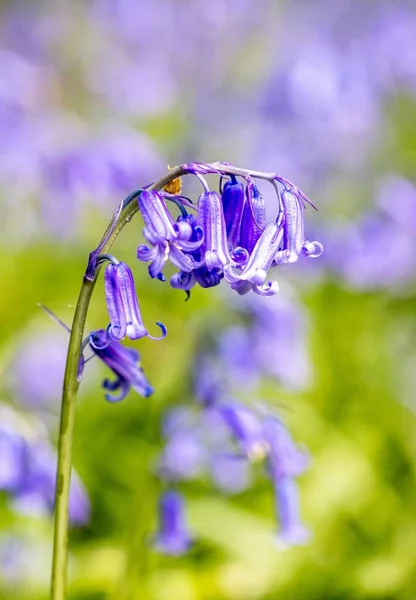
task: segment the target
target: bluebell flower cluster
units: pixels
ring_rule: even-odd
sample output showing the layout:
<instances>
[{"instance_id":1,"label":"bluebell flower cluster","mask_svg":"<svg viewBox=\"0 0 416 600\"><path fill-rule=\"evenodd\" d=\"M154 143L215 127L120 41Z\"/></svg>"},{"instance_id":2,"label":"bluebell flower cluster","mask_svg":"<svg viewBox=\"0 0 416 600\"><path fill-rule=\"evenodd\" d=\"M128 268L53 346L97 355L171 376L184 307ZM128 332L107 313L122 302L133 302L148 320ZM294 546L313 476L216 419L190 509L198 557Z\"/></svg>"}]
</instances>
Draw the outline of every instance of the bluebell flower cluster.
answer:
<instances>
[{"instance_id":1,"label":"bluebell flower cluster","mask_svg":"<svg viewBox=\"0 0 416 600\"><path fill-rule=\"evenodd\" d=\"M183 174L196 177L204 187L195 207L187 196L181 195L181 178L173 179L158 191L152 184L131 193L120 205L114 216L112 224L98 247L90 253L85 278L93 281L101 264L106 264L104 275L105 296L110 322L106 330L93 331L84 342L83 349L88 346L115 374L115 381L104 380L103 386L107 391L105 398L111 402L122 401L132 388L147 398L153 391L143 373L137 352L120 345L123 339L137 340L146 336L154 340L164 339L168 330L160 321L161 337L155 337L149 334L141 315L133 274L129 265L102 251L117 222L122 209L132 202L137 202L137 208L144 222L142 233L147 243L138 246L137 255L138 261L150 263L148 271L151 278L167 281L163 271L168 260L179 270L169 278L171 287L188 292L197 284L204 288L215 287L224 279L240 296L252 291L261 296L274 296L279 290L277 281L268 278L270 269L297 262L301 257L317 258L323 253L323 245L317 241L309 241L305 235L305 207L310 201L294 184L274 173L264 173L237 168L225 162L207 164L194 162L182 165L180 169ZM257 178L272 184L276 199L276 215L270 223L267 217L265 202L256 184ZM219 179L219 191L210 189L205 175L216 175ZM180 211L175 219L171 211L172 206ZM80 377L85 362L82 357L80 367Z\"/></svg>"},{"instance_id":2,"label":"bluebell flower cluster","mask_svg":"<svg viewBox=\"0 0 416 600\"><path fill-rule=\"evenodd\" d=\"M11 500L13 508L22 514L37 515L53 512L56 474L56 455L42 427L32 419L27 420L18 412L6 405L0 403L0 492L6 493ZM87 494L77 474L73 473L72 477L69 504L69 517L72 524L78 527L85 524L89 521L90 508Z\"/></svg>"},{"instance_id":3,"label":"bluebell flower cluster","mask_svg":"<svg viewBox=\"0 0 416 600\"><path fill-rule=\"evenodd\" d=\"M209 478L218 490L226 494L236 494L245 490L254 482L255 477L265 477L270 481L276 500L276 515L278 523L277 539L284 545L302 545L309 539L309 533L302 523L300 515L296 478L304 472L309 462L308 453L295 444L282 420L262 405L250 407L234 400L220 400L206 404L201 403L193 408L185 407L176 408L167 414L164 424L165 447L160 458L158 470L159 475L171 489L163 494L160 505L159 532L155 539L156 549L166 554L181 554L188 550L192 537L185 523L184 503L175 487L180 483L199 478Z\"/></svg>"},{"instance_id":4,"label":"bluebell flower cluster","mask_svg":"<svg viewBox=\"0 0 416 600\"><path fill-rule=\"evenodd\" d=\"M150 262L149 275L164 280L163 267L168 260L180 270L170 280L172 287L188 291L196 284L206 288L218 285L223 279L242 296L251 290L262 296L275 295L278 291L277 281L267 279L269 269L296 262L301 257L315 258L321 255L323 248L319 241L307 241L304 231L304 216L305 206L309 201L299 189L284 178L274 174L264 174L241 170L225 163L204 164L200 163L191 163L183 166L187 173L197 176L204 188L194 210L197 214L189 213L193 208L189 199L164 191L149 190L141 193L138 198L139 208L145 223L143 234L149 245L140 245L137 254L139 261ZM268 223L265 202L255 182L256 176L267 180L273 185L276 194L277 218ZM211 189L203 176L216 173L225 182L220 193ZM172 201L181 208L181 213L175 222L165 200Z\"/></svg>"}]
</instances>

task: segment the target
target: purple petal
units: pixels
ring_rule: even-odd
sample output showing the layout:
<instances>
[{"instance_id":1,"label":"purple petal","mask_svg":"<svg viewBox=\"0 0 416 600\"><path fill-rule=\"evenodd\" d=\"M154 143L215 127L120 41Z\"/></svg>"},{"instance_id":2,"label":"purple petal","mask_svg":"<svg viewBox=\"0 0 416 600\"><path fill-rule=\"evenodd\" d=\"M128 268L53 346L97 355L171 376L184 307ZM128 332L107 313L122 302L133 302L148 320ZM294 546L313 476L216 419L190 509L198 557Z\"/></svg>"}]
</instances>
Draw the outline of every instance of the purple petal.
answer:
<instances>
[{"instance_id":1,"label":"purple petal","mask_svg":"<svg viewBox=\"0 0 416 600\"><path fill-rule=\"evenodd\" d=\"M205 238L201 248L203 258L206 264L206 268L210 272L216 269L221 269L232 261L229 253L226 232L224 217L221 200L217 192L205 192L199 197L198 206L198 222L205 234Z\"/></svg>"}]
</instances>

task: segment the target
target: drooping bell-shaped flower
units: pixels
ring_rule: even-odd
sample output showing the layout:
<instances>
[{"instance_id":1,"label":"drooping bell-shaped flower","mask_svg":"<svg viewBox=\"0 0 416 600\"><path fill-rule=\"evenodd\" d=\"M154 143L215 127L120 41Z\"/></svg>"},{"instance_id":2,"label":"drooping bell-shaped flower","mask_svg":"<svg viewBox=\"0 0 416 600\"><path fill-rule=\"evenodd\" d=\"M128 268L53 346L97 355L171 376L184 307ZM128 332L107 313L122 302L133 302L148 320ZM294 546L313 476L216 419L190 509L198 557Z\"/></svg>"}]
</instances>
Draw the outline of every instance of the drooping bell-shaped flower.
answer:
<instances>
[{"instance_id":1,"label":"drooping bell-shaped flower","mask_svg":"<svg viewBox=\"0 0 416 600\"><path fill-rule=\"evenodd\" d=\"M263 420L263 432L269 448L269 469L271 478L275 481L288 477L293 478L298 476L306 470L310 462L308 453L297 446L293 440L288 430L280 419L268 414Z\"/></svg>"},{"instance_id":2,"label":"drooping bell-shaped flower","mask_svg":"<svg viewBox=\"0 0 416 600\"><path fill-rule=\"evenodd\" d=\"M152 278L156 277L164 281L162 271L165 264L168 259L183 272L191 272L195 266L195 262L192 256L185 254L184 251L193 251L201 245L203 237L203 229L197 225L194 217L187 215L179 218L175 224L172 217L161 194L154 190L145 190L140 195L138 199L139 208L145 223L143 235L151 245L150 249L147 245L139 245L137 252L137 258L143 262L150 262L149 273Z\"/></svg>"},{"instance_id":3,"label":"drooping bell-shaped flower","mask_svg":"<svg viewBox=\"0 0 416 600\"><path fill-rule=\"evenodd\" d=\"M223 210L221 199L218 193L214 191L209 191L200 195L198 203L198 223L202 228L204 232L204 240L201 246L201 260L204 262L208 272L216 271L222 271L226 265L230 265L231 259L228 248L227 236Z\"/></svg>"},{"instance_id":4,"label":"drooping bell-shaped flower","mask_svg":"<svg viewBox=\"0 0 416 600\"><path fill-rule=\"evenodd\" d=\"M270 223L265 228L258 239L252 251L247 263L239 275L229 270L225 273L227 281L232 284L232 288L243 294L252 289L261 295L273 295L278 292L278 286L277 282L270 282L265 285L263 285L267 277L267 272L273 262L281 242L283 235L283 230L281 224L277 223Z\"/></svg>"},{"instance_id":5,"label":"drooping bell-shaped flower","mask_svg":"<svg viewBox=\"0 0 416 600\"><path fill-rule=\"evenodd\" d=\"M237 246L240 233L240 229L245 197L244 187L243 183L239 182L233 174L230 180L226 182L223 188L221 199L222 199L223 209L228 241L232 249Z\"/></svg>"},{"instance_id":6,"label":"drooping bell-shaped flower","mask_svg":"<svg viewBox=\"0 0 416 600\"><path fill-rule=\"evenodd\" d=\"M120 390L119 394L115 396L109 393L105 395L106 400L113 402L117 402L125 398L131 388L138 392L141 396L148 397L153 393L153 389L146 378L144 374L139 362L140 358L139 354L134 348L127 348L117 341L109 340L108 336L105 330L99 330L89 334L89 344L94 353L112 370L116 377L116 381L104 380L103 387L107 390L113 392Z\"/></svg>"},{"instance_id":7,"label":"drooping bell-shaped flower","mask_svg":"<svg viewBox=\"0 0 416 600\"><path fill-rule=\"evenodd\" d=\"M110 325L108 329L108 335L111 340L116 341L122 340L126 335L133 340L146 336L155 339L161 339L165 337L166 333L166 328L159 322L157 323L162 330L162 334L161 338L155 338L149 334L143 323L137 298L133 276L130 268L125 262L119 262L115 260L107 265L104 276L106 300L110 321Z\"/></svg>"},{"instance_id":8,"label":"drooping bell-shaped flower","mask_svg":"<svg viewBox=\"0 0 416 600\"><path fill-rule=\"evenodd\" d=\"M308 542L310 536L309 531L305 528L300 519L299 498L298 488L294 479L290 477L284 477L275 482L275 495L276 511L279 524L278 531L278 541L284 545L288 546L295 545L303 545Z\"/></svg>"},{"instance_id":9,"label":"drooping bell-shaped flower","mask_svg":"<svg viewBox=\"0 0 416 600\"><path fill-rule=\"evenodd\" d=\"M312 242L305 240L304 227L304 214L305 210L303 200L299 196L289 189L285 189L281 194L281 198L285 217L283 227L284 232L283 239L283 249L276 254L275 261L276 265L296 262L301 255L304 255L313 258L319 257L323 251L323 247L321 243L316 241Z\"/></svg>"},{"instance_id":10,"label":"drooping bell-shaped flower","mask_svg":"<svg viewBox=\"0 0 416 600\"><path fill-rule=\"evenodd\" d=\"M218 404L217 409L223 420L232 434L239 443L244 453L252 460L258 460L264 458L268 450L267 443L262 428L261 423L255 414L243 405L235 402L224 404Z\"/></svg>"},{"instance_id":11,"label":"drooping bell-shaped flower","mask_svg":"<svg viewBox=\"0 0 416 600\"><path fill-rule=\"evenodd\" d=\"M150 244L155 245L168 241L174 240L176 237L173 220L171 215L162 196L155 190L144 190L138 197L138 204L145 226L143 233L144 236Z\"/></svg>"},{"instance_id":12,"label":"drooping bell-shaped flower","mask_svg":"<svg viewBox=\"0 0 416 600\"><path fill-rule=\"evenodd\" d=\"M249 178L246 189L246 201L242 215L238 245L246 250L251 254L266 225L266 213L264 200L254 183Z\"/></svg>"},{"instance_id":13,"label":"drooping bell-shaped flower","mask_svg":"<svg viewBox=\"0 0 416 600\"><path fill-rule=\"evenodd\" d=\"M183 497L176 491L171 490L164 493L161 497L159 503L159 530L152 540L156 549L165 554L177 556L185 553L190 547L192 540L185 522L184 507Z\"/></svg>"}]
</instances>

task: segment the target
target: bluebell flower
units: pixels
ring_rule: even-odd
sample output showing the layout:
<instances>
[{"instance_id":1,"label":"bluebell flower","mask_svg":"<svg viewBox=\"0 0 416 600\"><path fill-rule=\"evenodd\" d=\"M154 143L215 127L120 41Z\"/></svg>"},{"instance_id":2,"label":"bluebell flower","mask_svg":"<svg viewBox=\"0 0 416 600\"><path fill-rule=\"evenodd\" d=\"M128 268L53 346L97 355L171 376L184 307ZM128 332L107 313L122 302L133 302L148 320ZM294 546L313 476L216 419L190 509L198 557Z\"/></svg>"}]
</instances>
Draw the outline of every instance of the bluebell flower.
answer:
<instances>
[{"instance_id":1,"label":"bluebell flower","mask_svg":"<svg viewBox=\"0 0 416 600\"><path fill-rule=\"evenodd\" d=\"M261 422L255 413L248 408L241 404L236 402L231 402L227 403L221 403L216 406L216 409L221 416L224 422L240 446L245 455L251 460L256 461L262 459L266 456L268 449L267 440L264 435Z\"/></svg>"},{"instance_id":2,"label":"bluebell flower","mask_svg":"<svg viewBox=\"0 0 416 600\"><path fill-rule=\"evenodd\" d=\"M206 464L206 451L203 446L202 442L195 427L181 427L169 437L165 445L159 465L159 474L170 481L177 481L191 479L201 474Z\"/></svg>"},{"instance_id":3,"label":"bluebell flower","mask_svg":"<svg viewBox=\"0 0 416 600\"><path fill-rule=\"evenodd\" d=\"M237 494L242 492L249 488L252 482L251 466L248 460L243 456L234 454L230 451L219 451L211 453L210 459L209 468L212 479L217 489L226 494Z\"/></svg>"},{"instance_id":4,"label":"bluebell flower","mask_svg":"<svg viewBox=\"0 0 416 600\"><path fill-rule=\"evenodd\" d=\"M272 223L267 225L261 234L254 247L247 263L240 274L236 274L232 272L227 272L226 277L227 281L233 285L230 286L241 294L245 294L251 289L260 295L264 296L275 295L279 289L276 281L270 281L265 284L268 270L274 261L283 236L282 224Z\"/></svg>"},{"instance_id":5,"label":"bluebell flower","mask_svg":"<svg viewBox=\"0 0 416 600\"><path fill-rule=\"evenodd\" d=\"M221 199L216 191L202 193L199 198L198 203L198 223L204 231L204 239L201 248L202 261L209 272L222 270L231 263L231 258L228 247L227 235L223 209Z\"/></svg>"},{"instance_id":6,"label":"bluebell flower","mask_svg":"<svg viewBox=\"0 0 416 600\"><path fill-rule=\"evenodd\" d=\"M321 243L316 241L312 242L305 240L304 227L304 203L302 199L291 190L285 188L281 195L285 216L283 226L284 235L283 238L283 249L277 253L274 260L277 265L296 262L301 255L307 256L313 258L319 257L323 251L323 247Z\"/></svg>"},{"instance_id":7,"label":"bluebell flower","mask_svg":"<svg viewBox=\"0 0 416 600\"><path fill-rule=\"evenodd\" d=\"M262 421L263 435L267 441L268 449L269 474L273 481L288 477L293 478L299 476L305 471L309 464L309 455L295 444L289 432L281 420L272 415L265 415Z\"/></svg>"},{"instance_id":8,"label":"bluebell flower","mask_svg":"<svg viewBox=\"0 0 416 600\"><path fill-rule=\"evenodd\" d=\"M238 181L236 177L232 175L230 180L225 183L221 196L224 214L225 225L226 225L227 238L231 248L238 246L241 222L244 206L245 192L243 183Z\"/></svg>"},{"instance_id":9,"label":"bluebell flower","mask_svg":"<svg viewBox=\"0 0 416 600\"><path fill-rule=\"evenodd\" d=\"M54 506L55 487L57 462L55 453L47 438L43 428L36 420L27 421L20 413L7 406L0 404L0 491L5 491L11 498L12 507L20 513L34 516L52 513ZM72 525L83 525L89 520L90 508L87 494L77 474L73 471L69 500L69 517Z\"/></svg>"},{"instance_id":10,"label":"bluebell flower","mask_svg":"<svg viewBox=\"0 0 416 600\"><path fill-rule=\"evenodd\" d=\"M12 427L8 427L7 422L0 424L0 490L11 492L17 489L22 482L24 471L24 467L26 460L26 455L27 447L21 435L18 435Z\"/></svg>"},{"instance_id":11,"label":"bluebell flower","mask_svg":"<svg viewBox=\"0 0 416 600\"><path fill-rule=\"evenodd\" d=\"M294 545L302 545L308 542L310 536L309 531L305 528L300 519L299 504L299 496L297 484L292 477L284 477L276 481L274 486L275 492L275 499L277 516L279 524L278 535L278 541L287 546Z\"/></svg>"},{"instance_id":12,"label":"bluebell flower","mask_svg":"<svg viewBox=\"0 0 416 600\"><path fill-rule=\"evenodd\" d=\"M105 379L103 383L103 387L110 392L115 392L119 390L119 395L114 395L107 393L104 397L110 402L118 402L125 398L131 388L138 392L141 396L148 397L153 393L153 389L147 380L139 363L140 357L138 352L132 348L127 348L117 341L110 341L105 330L98 330L93 332L89 336L89 344L94 353L112 370L116 377L115 382Z\"/></svg>"},{"instance_id":13,"label":"bluebell flower","mask_svg":"<svg viewBox=\"0 0 416 600\"><path fill-rule=\"evenodd\" d=\"M108 329L108 336L113 341L118 341L123 339L126 335L133 340L146 336L155 339L162 339L166 334L166 329L162 323L157 323L162 330L162 338L155 338L149 334L143 323L141 315L132 273L130 268L126 263L117 261L113 259L106 267L104 276L106 300L110 321L110 325Z\"/></svg>"},{"instance_id":14,"label":"bluebell flower","mask_svg":"<svg viewBox=\"0 0 416 600\"><path fill-rule=\"evenodd\" d=\"M165 554L177 556L185 553L189 548L192 543L192 540L185 522L184 507L183 497L177 492L171 490L162 494L159 503L159 529L153 539L153 542L156 549Z\"/></svg>"},{"instance_id":15,"label":"bluebell flower","mask_svg":"<svg viewBox=\"0 0 416 600\"><path fill-rule=\"evenodd\" d=\"M194 250L202 244L203 232L201 228L189 218L181 219L175 224L161 193L154 190L145 190L138 196L138 203L145 225L142 233L151 246L140 245L137 250L137 257L140 261L151 262L149 273L152 278L158 277L163 280L162 271L168 257L172 263L183 272L191 272L196 266L192 256L184 252Z\"/></svg>"},{"instance_id":16,"label":"bluebell flower","mask_svg":"<svg viewBox=\"0 0 416 600\"><path fill-rule=\"evenodd\" d=\"M258 189L250 178L247 183L246 192L247 197L242 216L241 227L240 227L238 244L250 253L252 252L266 225L266 217L264 200Z\"/></svg>"}]
</instances>

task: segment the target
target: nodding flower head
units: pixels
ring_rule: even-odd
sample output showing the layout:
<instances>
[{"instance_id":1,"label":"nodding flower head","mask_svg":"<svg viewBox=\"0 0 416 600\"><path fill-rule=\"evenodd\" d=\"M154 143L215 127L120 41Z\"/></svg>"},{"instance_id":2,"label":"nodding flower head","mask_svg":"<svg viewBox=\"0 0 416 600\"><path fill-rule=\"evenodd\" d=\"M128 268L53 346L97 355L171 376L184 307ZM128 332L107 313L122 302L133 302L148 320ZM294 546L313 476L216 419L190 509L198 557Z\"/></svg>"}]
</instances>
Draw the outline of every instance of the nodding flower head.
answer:
<instances>
[{"instance_id":1,"label":"nodding flower head","mask_svg":"<svg viewBox=\"0 0 416 600\"><path fill-rule=\"evenodd\" d=\"M173 241L176 237L173 219L162 196L155 190L144 190L138 197L138 204L145 226L143 233L144 236L150 244L155 245L168 241Z\"/></svg>"},{"instance_id":2,"label":"nodding flower head","mask_svg":"<svg viewBox=\"0 0 416 600\"><path fill-rule=\"evenodd\" d=\"M305 528L300 519L299 500L298 486L292 477L284 477L275 483L275 498L277 518L279 523L278 536L278 541L285 546L298 545L303 545L308 542L310 536L309 531Z\"/></svg>"},{"instance_id":3,"label":"nodding flower head","mask_svg":"<svg viewBox=\"0 0 416 600\"><path fill-rule=\"evenodd\" d=\"M232 434L239 443L245 455L251 460L255 462L264 458L268 451L267 441L263 434L261 423L255 414L242 404L235 403L219 404L217 408L224 422Z\"/></svg>"},{"instance_id":4,"label":"nodding flower head","mask_svg":"<svg viewBox=\"0 0 416 600\"><path fill-rule=\"evenodd\" d=\"M201 245L203 238L203 229L198 226L194 217L190 215L183 209L183 214L175 224L161 194L153 190L145 191L138 197L138 204L146 226L143 231L144 236L151 246L139 245L137 252L137 258L143 262L150 262L149 273L152 278L158 278L163 281L165 280L162 271L165 264L168 259L183 272L191 272L196 265L192 255L185 253L194 251Z\"/></svg>"},{"instance_id":5,"label":"nodding flower head","mask_svg":"<svg viewBox=\"0 0 416 600\"><path fill-rule=\"evenodd\" d=\"M259 191L250 178L246 190L246 202L244 206L241 223L239 241L239 246L246 249L251 254L266 225L266 217L264 200Z\"/></svg>"},{"instance_id":6,"label":"nodding flower head","mask_svg":"<svg viewBox=\"0 0 416 600\"><path fill-rule=\"evenodd\" d=\"M281 195L285 218L283 226L284 233L283 238L283 249L275 255L275 264L283 264L296 262L301 255L308 256L312 258L319 257L323 251L323 247L321 243L316 241L312 242L305 240L304 227L304 203L302 199L291 190L285 189Z\"/></svg>"},{"instance_id":7,"label":"nodding flower head","mask_svg":"<svg viewBox=\"0 0 416 600\"><path fill-rule=\"evenodd\" d=\"M0 492L5 492L11 500L13 507L17 512L27 515L38 515L53 512L56 477L56 469L57 459L54 451L47 437L42 423L38 422L31 416L30 420L26 420L21 412L17 412L7 405L0 404ZM90 508L87 494L77 474L73 472L71 482L69 501L69 517L71 525L83 525L89 520Z\"/></svg>"},{"instance_id":8,"label":"nodding flower head","mask_svg":"<svg viewBox=\"0 0 416 600\"><path fill-rule=\"evenodd\" d=\"M269 448L269 465L270 475L273 480L277 481L282 478L291 477L296 477L303 473L307 468L309 464L309 457L308 453L298 447L293 440L288 430L279 419L271 415L267 415L263 421L263 432Z\"/></svg>"},{"instance_id":9,"label":"nodding flower head","mask_svg":"<svg viewBox=\"0 0 416 600\"><path fill-rule=\"evenodd\" d=\"M143 323L135 288L133 276L130 267L125 263L114 260L107 265L104 278L107 307L110 319L110 325L108 329L109 338L114 341L123 339L126 335L133 340L146 336L155 339L161 339L165 337L166 333L166 329L162 323L157 323L162 329L162 338L154 338L148 332Z\"/></svg>"},{"instance_id":10,"label":"nodding flower head","mask_svg":"<svg viewBox=\"0 0 416 600\"><path fill-rule=\"evenodd\" d=\"M159 529L153 540L154 545L156 549L165 554L178 556L185 553L189 548L192 542L188 529L185 522L184 509L184 503L181 495L175 491L167 491L161 497L159 503Z\"/></svg>"},{"instance_id":11,"label":"nodding flower head","mask_svg":"<svg viewBox=\"0 0 416 600\"><path fill-rule=\"evenodd\" d=\"M162 270L168 259L180 270L170 280L172 287L188 292L197 283L202 287L214 287L224 279L241 295L251 291L263 296L272 296L278 292L278 282L268 280L268 268L295 262L302 256L316 258L322 253L323 247L319 242L306 240L304 232L304 219L305 203L309 201L299 189L284 178L274 173L263 173L237 168L224 161L212 164L192 163L182 165L183 172L197 177L205 189L199 197L196 216L188 214L187 209L194 209L193 203L182 195L167 192L165 187L162 191L148 190L142 191L137 201L145 223L144 235L151 246L140 245L137 254L139 260L150 263L149 276L165 281ZM255 183L259 179L268 181L273 187L277 197L277 217L274 223L267 220L265 201ZM208 174L217 174L220 178L220 194L210 189L204 176ZM181 212L175 223L164 200L175 204Z\"/></svg>"},{"instance_id":12,"label":"nodding flower head","mask_svg":"<svg viewBox=\"0 0 416 600\"><path fill-rule=\"evenodd\" d=\"M222 201L228 241L232 249L238 245L238 241L243 210L244 206L245 194L243 182L238 182L236 177L232 175L230 180L226 182L223 188L221 199Z\"/></svg>"},{"instance_id":13,"label":"nodding flower head","mask_svg":"<svg viewBox=\"0 0 416 600\"><path fill-rule=\"evenodd\" d=\"M200 195L198 203L198 223L202 228L204 232L204 240L201 246L202 261L208 271L211 272L215 270L220 271L232 261L229 253L224 215L221 199L217 192L213 191L209 191Z\"/></svg>"},{"instance_id":14,"label":"nodding flower head","mask_svg":"<svg viewBox=\"0 0 416 600\"><path fill-rule=\"evenodd\" d=\"M110 340L105 330L98 330L89 335L89 344L94 353L112 370L116 377L115 382L105 379L103 383L103 387L110 392L115 392L119 390L119 395L114 395L107 393L104 397L110 402L117 402L123 400L132 388L144 397L148 397L153 393L153 389L146 378L139 363L140 357L138 352L131 348L127 348L117 341Z\"/></svg>"}]
</instances>

